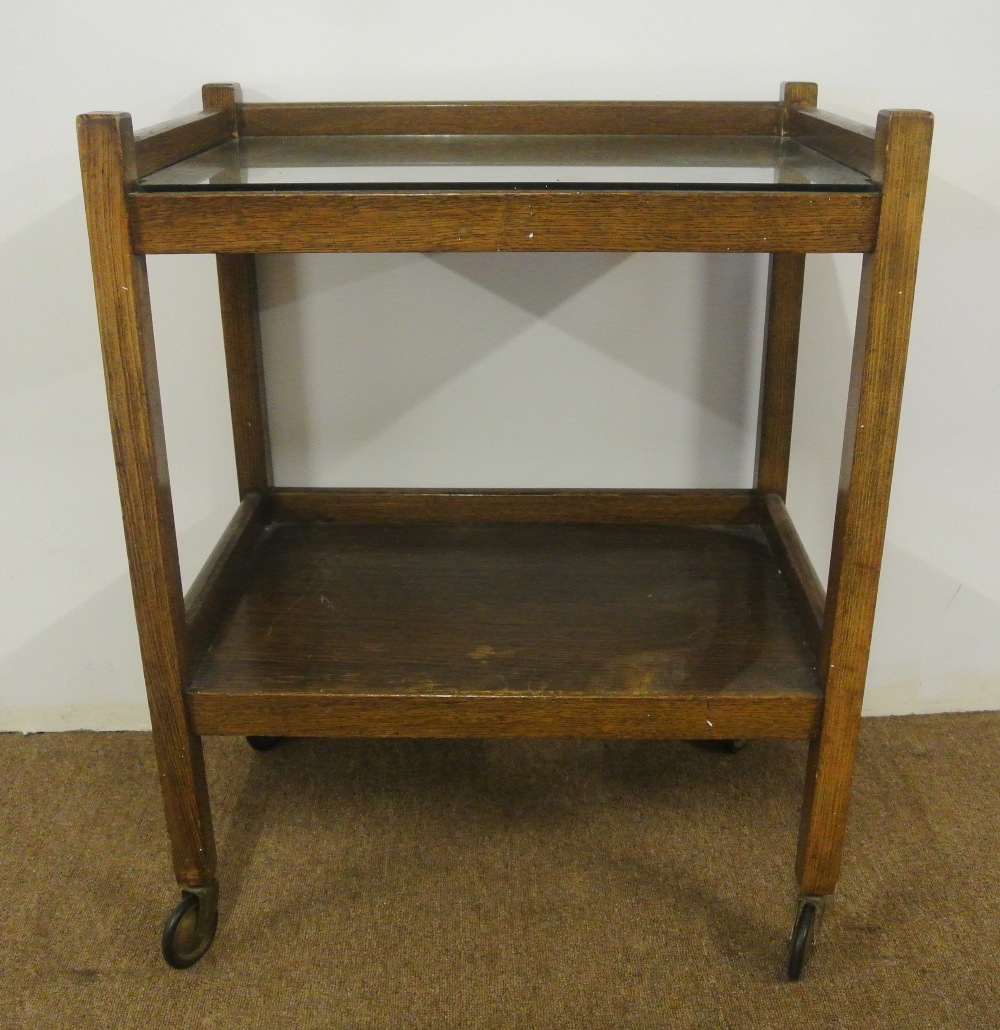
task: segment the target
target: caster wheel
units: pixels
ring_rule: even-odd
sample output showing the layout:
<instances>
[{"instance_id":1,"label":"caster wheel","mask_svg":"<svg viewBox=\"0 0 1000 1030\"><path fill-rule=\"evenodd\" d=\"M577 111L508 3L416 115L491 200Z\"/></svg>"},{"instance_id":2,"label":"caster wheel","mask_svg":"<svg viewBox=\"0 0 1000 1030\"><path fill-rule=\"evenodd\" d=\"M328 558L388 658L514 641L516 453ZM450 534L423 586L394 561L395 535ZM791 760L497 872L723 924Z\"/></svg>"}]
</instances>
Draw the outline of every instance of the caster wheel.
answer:
<instances>
[{"instance_id":1,"label":"caster wheel","mask_svg":"<svg viewBox=\"0 0 1000 1030\"><path fill-rule=\"evenodd\" d=\"M805 902L800 908L793 931L789 947L789 957L787 974L790 981L798 981L802 976L810 951L812 947L817 915L817 906L811 902Z\"/></svg>"},{"instance_id":2,"label":"caster wheel","mask_svg":"<svg viewBox=\"0 0 1000 1030\"><path fill-rule=\"evenodd\" d=\"M197 893L185 891L179 904L172 910L165 923L161 938L161 950L166 963L176 969L184 969L193 965L207 953L214 939L217 922L217 910L215 902L215 888Z\"/></svg>"},{"instance_id":3,"label":"caster wheel","mask_svg":"<svg viewBox=\"0 0 1000 1030\"><path fill-rule=\"evenodd\" d=\"M702 750L718 753L723 753L734 754L743 750L747 745L749 741L745 739L712 739L708 740L700 740L692 742Z\"/></svg>"},{"instance_id":4,"label":"caster wheel","mask_svg":"<svg viewBox=\"0 0 1000 1030\"><path fill-rule=\"evenodd\" d=\"M268 751L277 745L283 739L278 736L247 736L246 739L251 748L257 751Z\"/></svg>"}]
</instances>

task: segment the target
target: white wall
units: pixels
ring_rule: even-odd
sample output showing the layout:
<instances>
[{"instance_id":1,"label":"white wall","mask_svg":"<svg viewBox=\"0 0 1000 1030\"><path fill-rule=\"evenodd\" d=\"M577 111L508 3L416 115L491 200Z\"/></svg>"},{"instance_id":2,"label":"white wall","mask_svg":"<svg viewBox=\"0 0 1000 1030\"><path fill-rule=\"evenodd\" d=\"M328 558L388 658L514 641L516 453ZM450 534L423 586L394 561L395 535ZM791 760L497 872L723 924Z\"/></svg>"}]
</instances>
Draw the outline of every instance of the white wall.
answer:
<instances>
[{"instance_id":1,"label":"white wall","mask_svg":"<svg viewBox=\"0 0 1000 1030\"><path fill-rule=\"evenodd\" d=\"M0 73L7 108L0 191L0 463L6 483L0 514L0 728L131 727L146 723L105 410L73 129L79 111L128 108L137 127L195 109L203 81L237 80L252 99L774 98L782 79L816 79L824 106L869 122L880 106L926 107L938 120L907 388L868 693L869 712L1000 708L1000 450L995 397L1000 375L995 271L1000 267L1000 228L993 173L1000 155L994 114L999 8L987 2L884 4L851 0L823 7L782 0L681 5L639 0L472 4L455 0L340 2L70 2L4 0ZM284 482L449 485L747 485L751 467L757 350L763 265L757 256L404 256L266 259L261 262L279 477ZM226 522L235 502L211 258L158 258L150 261L178 524L188 580ZM818 565L827 562L858 259L811 257L790 505Z\"/></svg>"}]
</instances>

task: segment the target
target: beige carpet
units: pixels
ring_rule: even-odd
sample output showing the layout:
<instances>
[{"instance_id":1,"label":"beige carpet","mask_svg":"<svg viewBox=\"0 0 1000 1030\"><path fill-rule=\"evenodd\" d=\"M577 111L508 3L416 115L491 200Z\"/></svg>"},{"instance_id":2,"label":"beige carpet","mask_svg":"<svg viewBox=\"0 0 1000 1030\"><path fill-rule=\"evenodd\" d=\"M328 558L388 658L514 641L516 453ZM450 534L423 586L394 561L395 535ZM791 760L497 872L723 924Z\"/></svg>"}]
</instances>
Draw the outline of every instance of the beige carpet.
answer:
<instances>
[{"instance_id":1,"label":"beige carpet","mask_svg":"<svg viewBox=\"0 0 1000 1030\"><path fill-rule=\"evenodd\" d=\"M259 755L238 738L207 743L219 845L222 915L215 947L199 965L183 973L166 968L158 954L158 930L174 900L149 741L143 734L1 735L0 1027L549 1028L1000 1027L1000 714L866 720L846 865L838 901L802 983L783 981L784 949L795 891L792 871L804 747L780 742L756 742L738 756L713 753L682 743L296 741Z\"/></svg>"}]
</instances>

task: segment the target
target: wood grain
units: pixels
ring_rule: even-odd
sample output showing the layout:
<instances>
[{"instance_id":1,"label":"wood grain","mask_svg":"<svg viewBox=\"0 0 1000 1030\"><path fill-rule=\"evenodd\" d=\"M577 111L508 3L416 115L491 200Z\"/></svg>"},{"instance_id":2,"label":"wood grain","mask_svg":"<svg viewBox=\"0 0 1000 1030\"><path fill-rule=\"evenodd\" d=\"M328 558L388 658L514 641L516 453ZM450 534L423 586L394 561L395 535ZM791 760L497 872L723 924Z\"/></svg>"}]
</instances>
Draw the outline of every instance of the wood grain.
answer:
<instances>
[{"instance_id":1,"label":"wood grain","mask_svg":"<svg viewBox=\"0 0 1000 1030\"><path fill-rule=\"evenodd\" d=\"M242 90L238 83L209 83L202 86L202 103L205 110L221 109L226 112L230 120L232 136L237 134L239 125L237 115L238 108L242 103Z\"/></svg>"},{"instance_id":2,"label":"wood grain","mask_svg":"<svg viewBox=\"0 0 1000 1030\"><path fill-rule=\"evenodd\" d=\"M797 105L790 110L787 123L789 134L815 150L870 177L874 175L876 158L875 129L832 113Z\"/></svg>"},{"instance_id":3,"label":"wood grain","mask_svg":"<svg viewBox=\"0 0 1000 1030\"><path fill-rule=\"evenodd\" d=\"M742 734L807 736L814 724L820 700L814 665L794 604L760 530L630 525L302 525L276 526L253 554L242 585L195 674L190 697L197 726L220 732L247 732L247 717L275 716L274 732L321 732L453 736L517 732L532 735L675 735L690 727L693 736L725 736L711 714L720 704L730 730L739 718ZM793 710L782 717L777 699L789 702Z\"/></svg>"},{"instance_id":4,"label":"wood grain","mask_svg":"<svg viewBox=\"0 0 1000 1030\"><path fill-rule=\"evenodd\" d=\"M224 691L192 693L190 703L195 727L202 734L351 737L458 738L544 738L721 740L744 739L808 739L818 731L821 698L794 694L716 698L672 696L658 699L563 696L556 698L494 696L338 698L322 694L243 693Z\"/></svg>"},{"instance_id":5,"label":"wood grain","mask_svg":"<svg viewBox=\"0 0 1000 1030\"><path fill-rule=\"evenodd\" d=\"M883 546L914 291L932 128L932 115L919 111L882 111L878 117L874 178L882 184L882 211L876 248L863 262L860 303L848 402L848 411L820 665L827 692L821 737L812 749L802 822L798 867L802 893L825 894L834 890L839 874Z\"/></svg>"},{"instance_id":6,"label":"wood grain","mask_svg":"<svg viewBox=\"0 0 1000 1030\"><path fill-rule=\"evenodd\" d=\"M271 449L261 344L255 259L252 254L219 254L216 258L231 417L238 484L241 498L253 491L265 491L272 483Z\"/></svg>"},{"instance_id":7,"label":"wood grain","mask_svg":"<svg viewBox=\"0 0 1000 1030\"><path fill-rule=\"evenodd\" d=\"M260 493L247 493L219 541L185 596L185 612L188 653L195 662L208 643L223 610L239 581L241 571L265 530L269 505L267 499Z\"/></svg>"},{"instance_id":8,"label":"wood grain","mask_svg":"<svg viewBox=\"0 0 1000 1030\"><path fill-rule=\"evenodd\" d=\"M763 527L781 570L798 604L803 624L814 652L818 654L821 646L822 630L826 600L825 591L784 503L784 499L776 494L769 494L764 497L765 518Z\"/></svg>"},{"instance_id":9,"label":"wood grain","mask_svg":"<svg viewBox=\"0 0 1000 1030\"><path fill-rule=\"evenodd\" d=\"M204 111L153 126L135 135L135 158L137 179L223 142L232 136L233 118L222 111Z\"/></svg>"},{"instance_id":10,"label":"wood grain","mask_svg":"<svg viewBox=\"0 0 1000 1030\"><path fill-rule=\"evenodd\" d=\"M760 497L752 490L482 490L336 489L322 488L300 489L278 488L271 493L273 518L277 521L323 521L349 523L461 523L510 522L614 524L642 523L665 524L758 524L761 518Z\"/></svg>"},{"instance_id":11,"label":"wood grain","mask_svg":"<svg viewBox=\"0 0 1000 1030\"><path fill-rule=\"evenodd\" d=\"M784 497L787 489L791 443L805 264L805 254L771 254L769 262L768 283L755 482L759 491Z\"/></svg>"},{"instance_id":12,"label":"wood grain","mask_svg":"<svg viewBox=\"0 0 1000 1030\"><path fill-rule=\"evenodd\" d=\"M863 252L874 246L880 197L873 193L714 191L439 191L314 191L298 193L239 191L137 193L128 199L135 246L142 253L549 251Z\"/></svg>"},{"instance_id":13,"label":"wood grain","mask_svg":"<svg viewBox=\"0 0 1000 1030\"><path fill-rule=\"evenodd\" d=\"M112 431L136 618L167 825L178 883L201 886L215 882L215 853L200 739L190 731L182 695L188 676L183 603L156 367L145 261L131 251L125 194L137 181L130 118L121 114L82 115L77 121L83 183Z\"/></svg>"},{"instance_id":14,"label":"wood grain","mask_svg":"<svg viewBox=\"0 0 1000 1030\"><path fill-rule=\"evenodd\" d=\"M818 101L818 87L816 83L805 81L792 81L782 83L781 89L780 112L780 131L782 136L792 136L791 119L791 112L797 106L816 108Z\"/></svg>"},{"instance_id":15,"label":"wood grain","mask_svg":"<svg viewBox=\"0 0 1000 1030\"><path fill-rule=\"evenodd\" d=\"M642 133L740 135L777 135L780 123L780 108L776 102L566 102L378 103L254 103L242 105L240 133L244 135L403 134L528 133L562 134L571 133L620 134Z\"/></svg>"}]
</instances>

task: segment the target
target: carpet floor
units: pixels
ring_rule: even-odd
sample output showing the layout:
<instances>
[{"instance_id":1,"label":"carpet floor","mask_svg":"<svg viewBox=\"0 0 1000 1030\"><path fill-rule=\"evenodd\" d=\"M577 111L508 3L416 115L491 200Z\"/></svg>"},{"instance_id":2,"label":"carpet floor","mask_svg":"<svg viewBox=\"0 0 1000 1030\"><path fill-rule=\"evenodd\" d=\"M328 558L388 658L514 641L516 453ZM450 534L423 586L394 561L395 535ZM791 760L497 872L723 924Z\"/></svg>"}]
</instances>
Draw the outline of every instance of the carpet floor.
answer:
<instances>
[{"instance_id":1,"label":"carpet floor","mask_svg":"<svg viewBox=\"0 0 1000 1030\"><path fill-rule=\"evenodd\" d=\"M789 984L782 973L795 893L793 869L805 750L801 744L762 741L733 756L678 742L288 741L268 753L253 752L241 738L206 742L222 884L220 927L210 954L189 971L171 971L158 956L159 927L175 902L149 737L141 733L0 735L0 902L0 1026L15 1028L530 1028L999 1028L1000 1017L1000 713L865 720L841 890L802 982Z\"/></svg>"}]
</instances>

